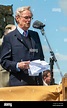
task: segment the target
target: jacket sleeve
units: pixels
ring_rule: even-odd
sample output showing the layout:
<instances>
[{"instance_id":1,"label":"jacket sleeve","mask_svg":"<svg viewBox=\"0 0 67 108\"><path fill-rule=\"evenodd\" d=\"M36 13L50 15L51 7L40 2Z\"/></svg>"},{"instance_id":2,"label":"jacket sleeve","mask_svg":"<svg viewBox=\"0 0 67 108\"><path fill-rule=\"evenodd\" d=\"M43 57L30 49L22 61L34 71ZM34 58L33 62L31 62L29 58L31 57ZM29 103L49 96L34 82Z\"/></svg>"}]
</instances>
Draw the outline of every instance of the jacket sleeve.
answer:
<instances>
[{"instance_id":1,"label":"jacket sleeve","mask_svg":"<svg viewBox=\"0 0 67 108\"><path fill-rule=\"evenodd\" d=\"M16 66L17 62L13 61L12 62L12 58L11 53L12 53L11 46L9 38L6 37L8 36L4 36L3 42L2 45L1 55L0 62L2 67L8 71L12 72L10 71L16 71Z\"/></svg>"}]
</instances>

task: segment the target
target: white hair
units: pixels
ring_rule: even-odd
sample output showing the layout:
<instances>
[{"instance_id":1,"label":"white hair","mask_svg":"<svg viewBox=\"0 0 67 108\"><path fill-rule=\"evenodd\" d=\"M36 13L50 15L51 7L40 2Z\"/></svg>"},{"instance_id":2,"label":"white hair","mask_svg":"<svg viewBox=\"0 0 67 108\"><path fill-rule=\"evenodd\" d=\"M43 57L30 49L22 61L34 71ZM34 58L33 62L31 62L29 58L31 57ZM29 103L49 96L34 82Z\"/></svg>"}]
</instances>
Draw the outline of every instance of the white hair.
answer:
<instances>
[{"instance_id":1,"label":"white hair","mask_svg":"<svg viewBox=\"0 0 67 108\"><path fill-rule=\"evenodd\" d=\"M23 11L28 10L31 12L31 13L33 17L33 14L30 8L30 6L23 6L25 7L21 7L16 10L15 17L20 16L20 15Z\"/></svg>"}]
</instances>

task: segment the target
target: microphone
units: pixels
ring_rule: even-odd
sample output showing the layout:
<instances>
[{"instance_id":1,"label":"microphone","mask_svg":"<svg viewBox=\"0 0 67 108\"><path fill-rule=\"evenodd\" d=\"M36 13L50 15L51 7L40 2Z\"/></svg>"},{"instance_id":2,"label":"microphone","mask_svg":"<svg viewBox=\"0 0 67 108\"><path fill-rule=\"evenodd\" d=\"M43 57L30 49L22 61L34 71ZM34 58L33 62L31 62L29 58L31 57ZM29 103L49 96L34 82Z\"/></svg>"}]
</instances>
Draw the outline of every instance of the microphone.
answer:
<instances>
[{"instance_id":1,"label":"microphone","mask_svg":"<svg viewBox=\"0 0 67 108\"><path fill-rule=\"evenodd\" d=\"M33 28L42 29L44 27L46 27L44 26L46 25L41 22L37 20L33 23L32 27L33 25Z\"/></svg>"}]
</instances>

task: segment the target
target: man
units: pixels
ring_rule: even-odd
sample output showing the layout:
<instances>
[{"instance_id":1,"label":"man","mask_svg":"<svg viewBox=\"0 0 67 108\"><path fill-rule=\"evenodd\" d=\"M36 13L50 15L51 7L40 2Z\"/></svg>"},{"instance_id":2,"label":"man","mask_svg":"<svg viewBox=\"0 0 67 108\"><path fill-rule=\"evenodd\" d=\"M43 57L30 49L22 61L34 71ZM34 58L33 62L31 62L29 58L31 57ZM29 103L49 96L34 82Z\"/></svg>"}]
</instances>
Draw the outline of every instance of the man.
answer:
<instances>
[{"instance_id":1,"label":"man","mask_svg":"<svg viewBox=\"0 0 67 108\"><path fill-rule=\"evenodd\" d=\"M46 86L50 85L51 83L51 71L49 70L45 70L43 73L42 77L43 79L43 85Z\"/></svg>"},{"instance_id":2,"label":"man","mask_svg":"<svg viewBox=\"0 0 67 108\"><path fill-rule=\"evenodd\" d=\"M1 64L3 68L10 72L10 86L28 85L42 85L42 77L40 72L39 76L29 76L28 72L30 61L39 59L44 60L44 57L41 44L38 33L34 31L30 30L29 29L33 15L31 11L29 6L27 7L21 7L16 10L15 19L17 24L17 28L6 36L4 36L4 38L2 46L1 60ZM25 35L26 32L26 37Z\"/></svg>"}]
</instances>

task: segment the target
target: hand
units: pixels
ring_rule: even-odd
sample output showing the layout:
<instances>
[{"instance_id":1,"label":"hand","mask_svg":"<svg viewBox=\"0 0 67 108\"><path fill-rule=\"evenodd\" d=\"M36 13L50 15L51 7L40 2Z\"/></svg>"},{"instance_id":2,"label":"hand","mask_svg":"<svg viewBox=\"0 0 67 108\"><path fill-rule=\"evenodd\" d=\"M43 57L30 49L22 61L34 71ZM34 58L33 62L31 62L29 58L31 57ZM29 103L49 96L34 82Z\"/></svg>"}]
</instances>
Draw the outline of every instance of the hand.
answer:
<instances>
[{"instance_id":1,"label":"hand","mask_svg":"<svg viewBox=\"0 0 67 108\"><path fill-rule=\"evenodd\" d=\"M30 61L22 61L18 63L18 68L23 69L29 69L29 67Z\"/></svg>"}]
</instances>

